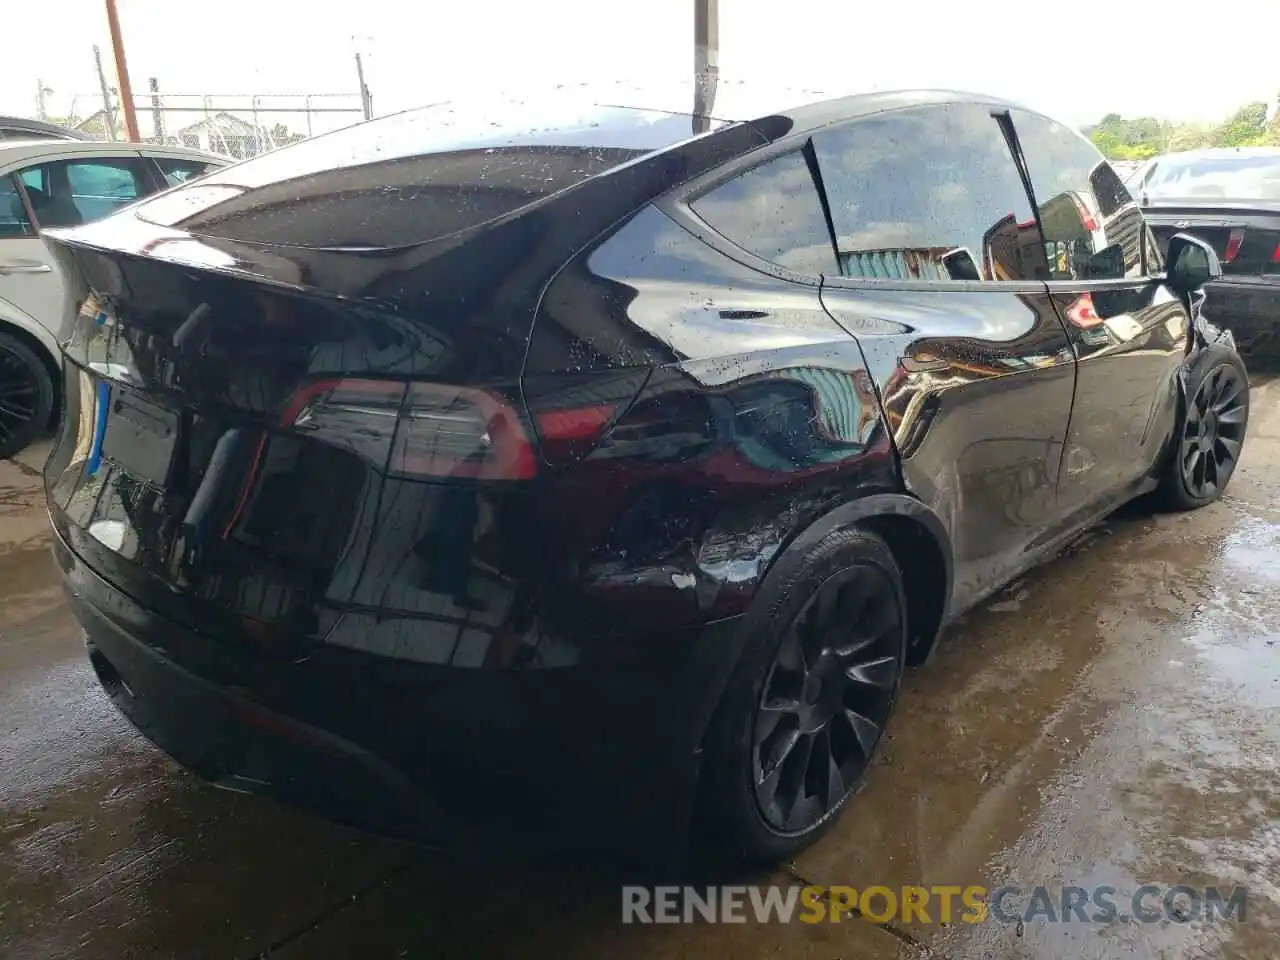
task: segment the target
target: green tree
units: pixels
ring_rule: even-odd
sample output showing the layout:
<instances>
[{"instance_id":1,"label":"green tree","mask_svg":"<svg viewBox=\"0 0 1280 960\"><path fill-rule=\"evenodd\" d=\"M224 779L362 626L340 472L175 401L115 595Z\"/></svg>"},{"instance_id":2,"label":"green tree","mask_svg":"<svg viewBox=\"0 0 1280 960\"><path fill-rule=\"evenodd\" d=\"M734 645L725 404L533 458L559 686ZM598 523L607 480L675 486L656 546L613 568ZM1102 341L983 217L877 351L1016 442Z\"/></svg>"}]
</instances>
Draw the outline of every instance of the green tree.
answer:
<instances>
[{"instance_id":1,"label":"green tree","mask_svg":"<svg viewBox=\"0 0 1280 960\"><path fill-rule=\"evenodd\" d=\"M1215 131L1215 145L1228 147L1260 145L1264 143L1267 135L1266 117L1268 108L1266 102L1257 102L1243 105Z\"/></svg>"},{"instance_id":2,"label":"green tree","mask_svg":"<svg viewBox=\"0 0 1280 960\"><path fill-rule=\"evenodd\" d=\"M1267 123L1267 103L1255 102L1243 105L1220 123L1214 124L1184 123L1166 123L1150 117L1127 119L1116 113L1108 113L1094 126L1087 129L1086 133L1104 155L1113 160L1140 160L1165 152L1176 152L1207 147L1229 147L1271 144L1280 145L1280 115Z\"/></svg>"}]
</instances>

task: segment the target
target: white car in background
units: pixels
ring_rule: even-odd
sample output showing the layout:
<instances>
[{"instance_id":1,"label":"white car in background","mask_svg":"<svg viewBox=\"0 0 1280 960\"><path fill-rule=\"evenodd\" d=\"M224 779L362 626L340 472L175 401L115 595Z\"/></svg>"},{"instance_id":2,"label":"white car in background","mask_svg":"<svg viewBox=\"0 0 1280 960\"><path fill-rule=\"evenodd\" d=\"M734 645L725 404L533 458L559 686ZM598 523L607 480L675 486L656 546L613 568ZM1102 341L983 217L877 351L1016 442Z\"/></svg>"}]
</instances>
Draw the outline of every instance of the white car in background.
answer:
<instances>
[{"instance_id":1,"label":"white car in background","mask_svg":"<svg viewBox=\"0 0 1280 960\"><path fill-rule=\"evenodd\" d=\"M0 140L0 458L14 455L46 429L60 394L60 354L56 339L63 299L63 280L41 234L47 228L73 226L101 218L128 204L228 164L228 159L188 148L143 144L47 139Z\"/></svg>"}]
</instances>

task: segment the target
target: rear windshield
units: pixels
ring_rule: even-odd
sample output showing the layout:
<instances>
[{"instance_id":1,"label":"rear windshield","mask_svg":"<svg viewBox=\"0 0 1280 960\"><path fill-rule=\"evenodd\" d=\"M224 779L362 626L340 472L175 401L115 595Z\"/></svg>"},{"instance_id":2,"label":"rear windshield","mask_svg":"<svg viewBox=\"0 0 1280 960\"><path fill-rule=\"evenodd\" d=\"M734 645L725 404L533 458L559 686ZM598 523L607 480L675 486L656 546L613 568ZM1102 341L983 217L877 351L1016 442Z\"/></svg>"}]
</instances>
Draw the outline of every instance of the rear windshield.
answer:
<instances>
[{"instance_id":1,"label":"rear windshield","mask_svg":"<svg viewBox=\"0 0 1280 960\"><path fill-rule=\"evenodd\" d=\"M1268 155L1213 158L1181 158L1173 157L1155 162L1146 176L1142 189L1147 197L1280 200L1280 154Z\"/></svg>"},{"instance_id":2,"label":"rear windshield","mask_svg":"<svg viewBox=\"0 0 1280 960\"><path fill-rule=\"evenodd\" d=\"M437 238L490 221L618 165L694 137L695 123L691 115L597 104L566 99L547 105L505 101L467 105L446 103L385 117L301 142L226 168L141 205L137 214L150 221L200 234L290 246L366 248L393 247Z\"/></svg>"}]
</instances>

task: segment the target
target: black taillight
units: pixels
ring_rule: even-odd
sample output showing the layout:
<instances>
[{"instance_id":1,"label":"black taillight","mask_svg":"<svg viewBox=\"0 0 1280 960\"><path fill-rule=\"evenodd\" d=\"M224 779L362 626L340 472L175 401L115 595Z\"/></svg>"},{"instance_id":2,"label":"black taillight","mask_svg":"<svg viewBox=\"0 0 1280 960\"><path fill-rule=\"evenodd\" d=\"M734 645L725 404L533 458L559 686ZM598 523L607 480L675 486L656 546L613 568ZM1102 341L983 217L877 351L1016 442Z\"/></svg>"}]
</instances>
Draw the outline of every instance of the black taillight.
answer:
<instances>
[{"instance_id":1,"label":"black taillight","mask_svg":"<svg viewBox=\"0 0 1280 960\"><path fill-rule=\"evenodd\" d=\"M487 480L516 480L533 478L537 471L535 454L516 410L503 399L487 391L430 384L414 384L409 388L393 448L389 469L394 473L431 476L463 477Z\"/></svg>"},{"instance_id":2,"label":"black taillight","mask_svg":"<svg viewBox=\"0 0 1280 960\"><path fill-rule=\"evenodd\" d=\"M295 394L282 419L284 425L315 436L336 447L347 450L378 466L385 465L396 431L407 386L402 382L353 379L336 379L316 382Z\"/></svg>"},{"instance_id":3,"label":"black taillight","mask_svg":"<svg viewBox=\"0 0 1280 960\"><path fill-rule=\"evenodd\" d=\"M381 380L342 378L314 382L296 392L281 418L282 426L351 452L392 475L428 478L464 478L496 481L529 479L536 475L536 458L517 409L497 393L471 388Z\"/></svg>"}]
</instances>

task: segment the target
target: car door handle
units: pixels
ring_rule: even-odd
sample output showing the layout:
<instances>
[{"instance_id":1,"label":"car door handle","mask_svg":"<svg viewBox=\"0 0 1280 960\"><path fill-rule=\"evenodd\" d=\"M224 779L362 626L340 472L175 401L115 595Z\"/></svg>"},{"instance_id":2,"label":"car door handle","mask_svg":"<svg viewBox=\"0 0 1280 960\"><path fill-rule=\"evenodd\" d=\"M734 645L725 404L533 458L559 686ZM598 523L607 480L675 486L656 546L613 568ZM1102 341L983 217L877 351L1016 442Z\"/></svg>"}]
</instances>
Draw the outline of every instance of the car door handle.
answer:
<instances>
[{"instance_id":1,"label":"car door handle","mask_svg":"<svg viewBox=\"0 0 1280 960\"><path fill-rule=\"evenodd\" d=\"M0 263L0 275L25 274L39 274L52 272L52 267L48 264L35 261L9 261Z\"/></svg>"}]
</instances>

